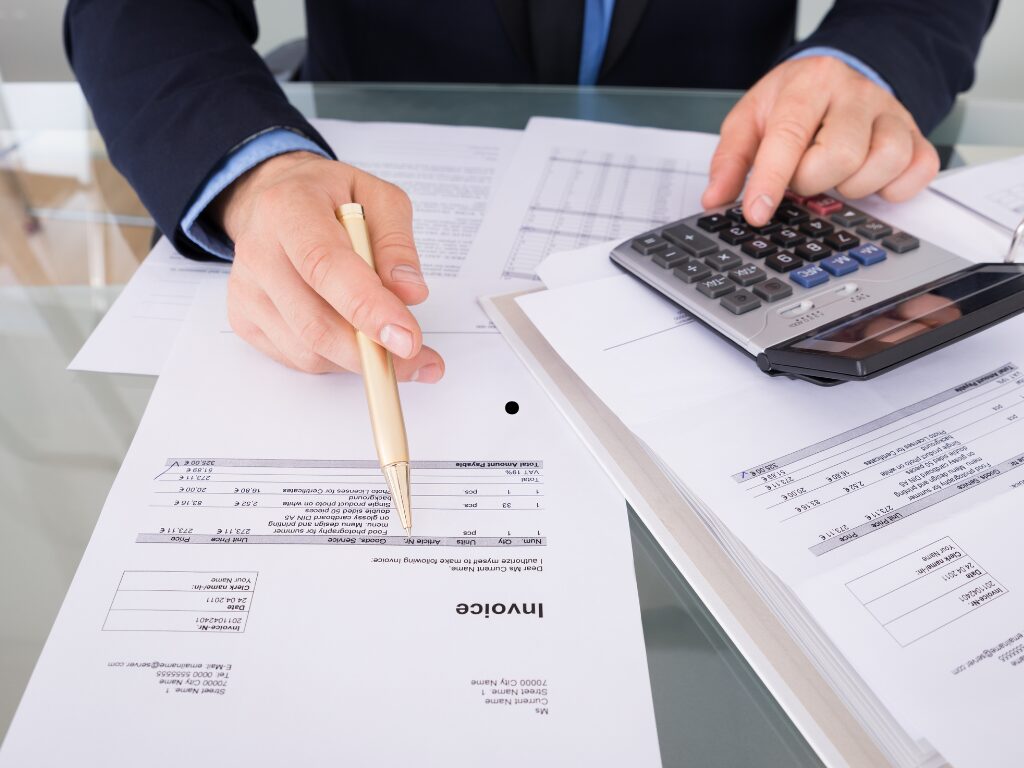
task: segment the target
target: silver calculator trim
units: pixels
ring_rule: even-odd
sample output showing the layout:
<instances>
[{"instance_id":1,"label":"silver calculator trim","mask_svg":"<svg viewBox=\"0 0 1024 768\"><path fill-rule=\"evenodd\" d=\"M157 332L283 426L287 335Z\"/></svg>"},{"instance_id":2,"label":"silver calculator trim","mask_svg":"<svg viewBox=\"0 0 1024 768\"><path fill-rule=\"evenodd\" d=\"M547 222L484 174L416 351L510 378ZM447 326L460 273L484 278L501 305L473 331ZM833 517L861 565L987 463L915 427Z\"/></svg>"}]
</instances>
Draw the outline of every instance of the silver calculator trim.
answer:
<instances>
[{"instance_id":1,"label":"silver calculator trim","mask_svg":"<svg viewBox=\"0 0 1024 768\"><path fill-rule=\"evenodd\" d=\"M748 256L739 245L731 246L718 238L718 234L705 231L697 227L696 220L714 213L725 213L732 205L708 210L637 234L615 247L609 255L614 262L649 285L713 329L755 357L769 348L910 290L930 281L955 272L974 263L923 240L917 249L904 254L887 251L887 260L869 267L863 267L845 277L831 277L825 285L805 289L789 279L788 275L775 273L763 265L764 260ZM672 269L658 266L650 255L644 255L632 248L632 241L684 223L743 259L745 264L758 264L771 276L782 280L793 288L792 296L770 304L763 301L760 308L736 316L721 305L719 299L711 299L698 292L695 284L688 284L674 276Z\"/></svg>"}]
</instances>

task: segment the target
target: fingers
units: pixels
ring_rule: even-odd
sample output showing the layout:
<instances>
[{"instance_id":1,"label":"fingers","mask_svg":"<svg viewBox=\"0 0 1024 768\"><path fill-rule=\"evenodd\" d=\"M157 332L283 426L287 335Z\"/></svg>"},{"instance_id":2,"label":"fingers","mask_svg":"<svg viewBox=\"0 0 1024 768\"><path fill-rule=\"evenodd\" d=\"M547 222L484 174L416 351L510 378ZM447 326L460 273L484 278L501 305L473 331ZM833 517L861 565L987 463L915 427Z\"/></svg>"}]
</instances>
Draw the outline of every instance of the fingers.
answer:
<instances>
[{"instance_id":1,"label":"fingers","mask_svg":"<svg viewBox=\"0 0 1024 768\"><path fill-rule=\"evenodd\" d=\"M353 328L345 321L295 273L283 255L277 267L263 272L259 277L249 274L243 266L236 264L232 269L232 283L229 287L229 317L231 307L242 307L231 324L241 336L280 362L302 371L320 373L347 370L357 372L361 370L358 346ZM444 363L437 351L424 346L412 359L395 358L395 370L399 380L412 380L430 383L438 381L444 375Z\"/></svg>"},{"instance_id":2,"label":"fingers","mask_svg":"<svg viewBox=\"0 0 1024 768\"><path fill-rule=\"evenodd\" d=\"M876 118L871 133L870 147L867 157L859 168L846 179L835 184L838 192L847 197L856 199L864 197L881 189L901 175L911 162L913 155L913 140L912 131L903 119L890 113L883 113Z\"/></svg>"},{"instance_id":3,"label":"fingers","mask_svg":"<svg viewBox=\"0 0 1024 768\"><path fill-rule=\"evenodd\" d=\"M289 367L309 373L323 373L340 371L347 368L330 360L304 341L288 326L267 294L244 270L233 266L229 279L228 308L229 321L236 334L277 361ZM358 365L358 356L355 360Z\"/></svg>"},{"instance_id":4,"label":"fingers","mask_svg":"<svg viewBox=\"0 0 1024 768\"><path fill-rule=\"evenodd\" d=\"M332 210L316 207L294 212L293 217L282 220L279 238L282 248L296 271L310 288L323 299L350 324L384 346L399 358L412 359L420 350L422 339L420 328L405 303L382 283L381 279L352 249L344 228L336 219ZM260 273L273 271L272 263L276 257L272 254L259 269Z\"/></svg>"},{"instance_id":5,"label":"fingers","mask_svg":"<svg viewBox=\"0 0 1024 768\"><path fill-rule=\"evenodd\" d=\"M850 178L861 168L869 154L873 134L872 127L875 115L858 101L845 99L830 105L811 146L799 161L789 185L799 194L815 194L833 187ZM895 171L886 181L895 178L901 168Z\"/></svg>"},{"instance_id":6,"label":"fingers","mask_svg":"<svg viewBox=\"0 0 1024 768\"><path fill-rule=\"evenodd\" d=\"M353 191L355 199L363 203L377 272L384 286L407 304L419 304L427 298L428 290L422 274L419 257L414 244L412 221L413 212L411 201L406 193L398 187L366 174L359 174Z\"/></svg>"},{"instance_id":7,"label":"fingers","mask_svg":"<svg viewBox=\"0 0 1024 768\"><path fill-rule=\"evenodd\" d=\"M911 162L899 177L882 188L879 193L882 198L890 202L902 202L909 199L925 188L938 172L940 165L938 154L934 147L915 128L912 134L913 152Z\"/></svg>"},{"instance_id":8,"label":"fingers","mask_svg":"<svg viewBox=\"0 0 1024 768\"><path fill-rule=\"evenodd\" d=\"M710 164L709 181L701 200L703 208L711 208L731 202L738 197L754 159L760 139L760 133L753 113L752 102L745 97L736 105L723 122L720 139Z\"/></svg>"},{"instance_id":9,"label":"fingers","mask_svg":"<svg viewBox=\"0 0 1024 768\"><path fill-rule=\"evenodd\" d=\"M733 200L743 187L745 173L750 173L743 196L744 218L756 227L767 223L789 187L801 195L813 195L835 187L845 197L862 197L877 191L889 201L906 200L924 188L938 170L938 155L919 132L911 116L893 96L846 65L830 57L811 57L781 64L757 83L730 113L722 127L722 135L711 164L710 179L701 202L709 209Z\"/></svg>"},{"instance_id":10,"label":"fingers","mask_svg":"<svg viewBox=\"0 0 1024 768\"><path fill-rule=\"evenodd\" d=\"M804 154L821 124L827 103L827 95L823 89L813 89L802 85L781 93L766 123L764 137L757 151L743 202L744 216L753 226L761 226L767 223L783 196Z\"/></svg>"}]
</instances>

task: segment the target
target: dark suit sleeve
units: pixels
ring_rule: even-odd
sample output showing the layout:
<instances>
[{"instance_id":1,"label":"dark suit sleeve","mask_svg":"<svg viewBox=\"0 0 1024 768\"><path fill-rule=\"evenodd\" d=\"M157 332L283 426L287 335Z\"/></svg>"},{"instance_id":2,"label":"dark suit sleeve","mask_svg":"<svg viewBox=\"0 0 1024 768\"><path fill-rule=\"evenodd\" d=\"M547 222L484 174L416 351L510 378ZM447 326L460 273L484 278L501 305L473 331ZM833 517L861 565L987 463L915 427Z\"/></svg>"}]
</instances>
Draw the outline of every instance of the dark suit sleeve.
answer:
<instances>
[{"instance_id":1,"label":"dark suit sleeve","mask_svg":"<svg viewBox=\"0 0 1024 768\"><path fill-rule=\"evenodd\" d=\"M125 175L161 229L183 254L207 256L182 233L179 224L191 200L220 161L248 138L271 127L291 128L315 141L331 154L331 149L287 99L252 46L258 31L252 0L70 0L65 17L65 48L115 166Z\"/></svg>"},{"instance_id":2,"label":"dark suit sleeve","mask_svg":"<svg viewBox=\"0 0 1024 768\"><path fill-rule=\"evenodd\" d=\"M814 33L787 53L787 57L809 47L830 46L855 56L876 70L892 87L896 95L912 114L923 132L929 133L950 110L956 95L970 87L974 77L974 64L983 37L993 19L998 0L838 0Z\"/></svg>"}]
</instances>

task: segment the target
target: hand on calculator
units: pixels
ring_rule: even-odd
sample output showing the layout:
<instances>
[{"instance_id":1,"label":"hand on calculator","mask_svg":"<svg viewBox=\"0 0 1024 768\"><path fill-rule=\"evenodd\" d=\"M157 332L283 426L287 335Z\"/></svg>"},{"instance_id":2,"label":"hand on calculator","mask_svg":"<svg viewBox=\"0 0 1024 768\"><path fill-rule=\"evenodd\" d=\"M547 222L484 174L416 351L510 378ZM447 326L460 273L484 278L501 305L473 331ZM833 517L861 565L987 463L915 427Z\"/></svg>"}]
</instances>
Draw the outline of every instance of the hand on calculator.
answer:
<instances>
[{"instance_id":1,"label":"hand on calculator","mask_svg":"<svg viewBox=\"0 0 1024 768\"><path fill-rule=\"evenodd\" d=\"M762 226L770 220L788 187L807 197L834 188L846 198L860 198L876 192L889 201L904 201L923 189L940 169L937 152L920 132L912 116L893 95L836 58L821 56L788 61L777 66L752 87L727 116L721 127L721 139L711 164L709 183L702 200L705 209L721 206L737 198L750 171L743 203L744 218L753 226Z\"/></svg>"}]
</instances>

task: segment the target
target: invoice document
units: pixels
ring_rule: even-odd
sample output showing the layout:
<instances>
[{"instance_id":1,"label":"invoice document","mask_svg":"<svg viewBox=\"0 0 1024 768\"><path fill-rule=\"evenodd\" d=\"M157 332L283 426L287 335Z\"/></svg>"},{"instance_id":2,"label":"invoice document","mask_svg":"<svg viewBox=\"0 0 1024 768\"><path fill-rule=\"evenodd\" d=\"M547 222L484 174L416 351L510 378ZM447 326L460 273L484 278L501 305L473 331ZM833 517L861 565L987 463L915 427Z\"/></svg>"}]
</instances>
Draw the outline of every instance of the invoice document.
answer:
<instances>
[{"instance_id":1,"label":"invoice document","mask_svg":"<svg viewBox=\"0 0 1024 768\"><path fill-rule=\"evenodd\" d=\"M530 120L511 162L516 172L505 175L498 186L473 245L467 268L468 274L535 280L537 265L550 254L613 239L621 240L640 231L698 212L717 135L573 120L535 117Z\"/></svg>"},{"instance_id":2,"label":"invoice document","mask_svg":"<svg viewBox=\"0 0 1024 768\"><path fill-rule=\"evenodd\" d=\"M492 191L508 163L521 132L503 129L390 123L365 123L322 119L312 121L339 158L402 187L411 197L414 208L414 233L424 273L432 283L441 278L460 274ZM155 375L161 372L200 283L225 278L231 265L220 261L196 261L179 255L166 239L161 239L143 262L70 365L69 369Z\"/></svg>"},{"instance_id":3,"label":"invoice document","mask_svg":"<svg viewBox=\"0 0 1024 768\"><path fill-rule=\"evenodd\" d=\"M763 375L750 360L665 299L627 275L522 296L518 302L564 360L642 440L687 496L699 504L724 548L762 582L777 580L775 607L809 646L842 651L828 671L838 689L858 690L849 680L862 679L911 737L934 748L956 766L1016 766L1024 763L1024 749L1013 726L1024 702L1024 573L1017 543L1024 490L1024 318L1016 318L871 381L826 388ZM749 551L763 567L751 565Z\"/></svg>"},{"instance_id":4,"label":"invoice document","mask_svg":"<svg viewBox=\"0 0 1024 768\"><path fill-rule=\"evenodd\" d=\"M36 765L172 766L188 765L546 765L655 766L660 762L623 499L475 304L480 286L445 280L417 312L427 341L447 358L447 375L439 385L401 384L412 461L413 536L406 536L396 518L375 456L362 381L350 375L311 376L287 370L250 348L228 330L223 285L206 285L162 374L0 753L2 768Z\"/></svg>"}]
</instances>

